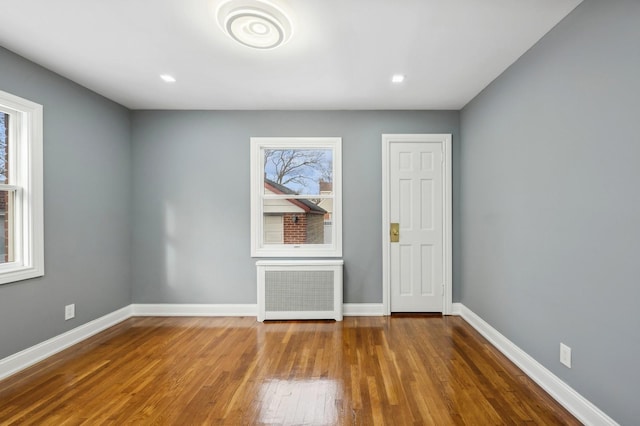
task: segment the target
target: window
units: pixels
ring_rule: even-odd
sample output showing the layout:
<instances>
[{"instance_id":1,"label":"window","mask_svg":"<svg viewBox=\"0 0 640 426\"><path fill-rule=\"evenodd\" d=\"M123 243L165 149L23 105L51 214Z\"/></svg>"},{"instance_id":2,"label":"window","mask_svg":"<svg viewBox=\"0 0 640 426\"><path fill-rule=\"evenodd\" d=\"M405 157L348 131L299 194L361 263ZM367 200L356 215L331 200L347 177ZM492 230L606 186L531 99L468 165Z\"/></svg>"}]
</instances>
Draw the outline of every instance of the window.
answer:
<instances>
[{"instance_id":1,"label":"window","mask_svg":"<svg viewBox=\"0 0 640 426\"><path fill-rule=\"evenodd\" d=\"M0 221L2 228L0 232L0 284L12 282L44 275L43 236L43 211L42 106L10 94L0 91Z\"/></svg>"},{"instance_id":2,"label":"window","mask_svg":"<svg viewBox=\"0 0 640 426\"><path fill-rule=\"evenodd\" d=\"M252 257L342 257L341 198L341 138L267 138L257 137L251 139L251 221Z\"/></svg>"}]
</instances>

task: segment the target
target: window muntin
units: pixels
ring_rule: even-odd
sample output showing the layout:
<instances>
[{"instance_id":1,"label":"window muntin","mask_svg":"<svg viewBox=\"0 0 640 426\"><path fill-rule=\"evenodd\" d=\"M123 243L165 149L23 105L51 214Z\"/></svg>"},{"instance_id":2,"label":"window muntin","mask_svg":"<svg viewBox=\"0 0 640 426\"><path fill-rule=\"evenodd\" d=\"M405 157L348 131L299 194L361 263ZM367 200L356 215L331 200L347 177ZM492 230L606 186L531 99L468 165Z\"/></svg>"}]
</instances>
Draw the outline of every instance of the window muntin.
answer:
<instances>
[{"instance_id":1,"label":"window muntin","mask_svg":"<svg viewBox=\"0 0 640 426\"><path fill-rule=\"evenodd\" d=\"M41 276L44 272L43 237L42 150L42 106L10 94L0 91L0 248L0 284Z\"/></svg>"},{"instance_id":2,"label":"window muntin","mask_svg":"<svg viewBox=\"0 0 640 426\"><path fill-rule=\"evenodd\" d=\"M277 257L300 257L304 256L335 257L341 256L340 196L341 138L251 138L252 186L252 255L256 257L264 256Z\"/></svg>"}]
</instances>

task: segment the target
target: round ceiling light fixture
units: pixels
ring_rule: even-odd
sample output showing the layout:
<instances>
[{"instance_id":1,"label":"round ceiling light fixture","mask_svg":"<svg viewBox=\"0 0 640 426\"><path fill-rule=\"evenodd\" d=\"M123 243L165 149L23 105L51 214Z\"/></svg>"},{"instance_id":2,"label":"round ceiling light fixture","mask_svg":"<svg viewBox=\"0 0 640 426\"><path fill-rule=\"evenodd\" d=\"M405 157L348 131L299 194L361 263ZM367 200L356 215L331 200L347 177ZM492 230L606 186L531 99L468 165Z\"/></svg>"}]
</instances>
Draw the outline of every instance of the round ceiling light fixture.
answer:
<instances>
[{"instance_id":1,"label":"round ceiling light fixture","mask_svg":"<svg viewBox=\"0 0 640 426\"><path fill-rule=\"evenodd\" d=\"M292 34L292 28L291 21L281 9L269 2L258 0L230 0L220 5L217 11L218 22L225 33L241 44L255 49L273 49L287 42Z\"/></svg>"}]
</instances>

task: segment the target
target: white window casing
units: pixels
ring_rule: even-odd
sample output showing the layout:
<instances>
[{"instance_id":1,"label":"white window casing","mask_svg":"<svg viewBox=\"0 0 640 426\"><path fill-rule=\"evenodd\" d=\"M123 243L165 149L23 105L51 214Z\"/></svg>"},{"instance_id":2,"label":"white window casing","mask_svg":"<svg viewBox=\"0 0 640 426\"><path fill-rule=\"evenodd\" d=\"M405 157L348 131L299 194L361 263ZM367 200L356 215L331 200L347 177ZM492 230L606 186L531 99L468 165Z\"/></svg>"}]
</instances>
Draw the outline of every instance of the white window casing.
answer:
<instances>
[{"instance_id":1,"label":"white window casing","mask_svg":"<svg viewBox=\"0 0 640 426\"><path fill-rule=\"evenodd\" d=\"M14 218L8 231L11 240L9 245L12 256L11 261L0 264L0 284L14 282L44 275L43 206L43 106L0 90L0 112L9 114L9 137L7 141L9 148L9 156L7 160L11 171L11 181L7 183L0 183L0 191L6 191L13 194L12 210Z\"/></svg>"},{"instance_id":2,"label":"white window casing","mask_svg":"<svg viewBox=\"0 0 640 426\"><path fill-rule=\"evenodd\" d=\"M250 141L251 191L251 257L342 257L342 236L341 137L252 137ZM332 170L331 176L332 191L315 194L296 193L276 194L265 189L265 150L326 150L331 152ZM315 243L272 243L276 239L268 240L276 234L273 229L266 229L269 236L265 236L265 226L275 226L275 219L265 220L265 215L272 215L286 200L294 202L288 209L281 207L281 211L294 216L299 208L294 205L299 202L308 202L312 198L323 211L321 205L331 206L330 217L323 220L326 226L321 244Z\"/></svg>"}]
</instances>

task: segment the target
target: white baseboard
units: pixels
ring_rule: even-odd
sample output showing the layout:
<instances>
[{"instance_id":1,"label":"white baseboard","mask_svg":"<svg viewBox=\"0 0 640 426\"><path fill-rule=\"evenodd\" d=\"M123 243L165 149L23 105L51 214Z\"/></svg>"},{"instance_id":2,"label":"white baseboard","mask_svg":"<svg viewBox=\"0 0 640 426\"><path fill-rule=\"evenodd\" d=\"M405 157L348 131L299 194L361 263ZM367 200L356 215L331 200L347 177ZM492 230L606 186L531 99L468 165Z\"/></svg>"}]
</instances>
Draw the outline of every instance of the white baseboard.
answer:
<instances>
[{"instance_id":1,"label":"white baseboard","mask_svg":"<svg viewBox=\"0 0 640 426\"><path fill-rule=\"evenodd\" d=\"M257 316L257 305L253 304L132 304L132 316ZM343 316L383 316L383 311L382 304L372 303L373 304L361 303L345 303L343 306Z\"/></svg>"},{"instance_id":2,"label":"white baseboard","mask_svg":"<svg viewBox=\"0 0 640 426\"><path fill-rule=\"evenodd\" d=\"M135 316L257 316L257 304L132 304L132 315Z\"/></svg>"},{"instance_id":3,"label":"white baseboard","mask_svg":"<svg viewBox=\"0 0 640 426\"><path fill-rule=\"evenodd\" d=\"M460 303L452 303L452 308L451 315L460 316L461 316L462 312L463 305Z\"/></svg>"},{"instance_id":4,"label":"white baseboard","mask_svg":"<svg viewBox=\"0 0 640 426\"><path fill-rule=\"evenodd\" d=\"M533 380L577 418L586 425L595 426L619 426L616 422L546 368L504 336L473 312L462 304L456 302L453 308L454 312L458 311L462 318L481 334L495 347L521 369Z\"/></svg>"},{"instance_id":5,"label":"white baseboard","mask_svg":"<svg viewBox=\"0 0 640 426\"><path fill-rule=\"evenodd\" d=\"M383 303L343 303L343 316L383 316Z\"/></svg>"},{"instance_id":6,"label":"white baseboard","mask_svg":"<svg viewBox=\"0 0 640 426\"><path fill-rule=\"evenodd\" d=\"M130 305L116 311L82 325L31 347L0 360L0 380L18 372L59 352L92 336L116 324L125 320L131 316L131 306Z\"/></svg>"}]
</instances>

